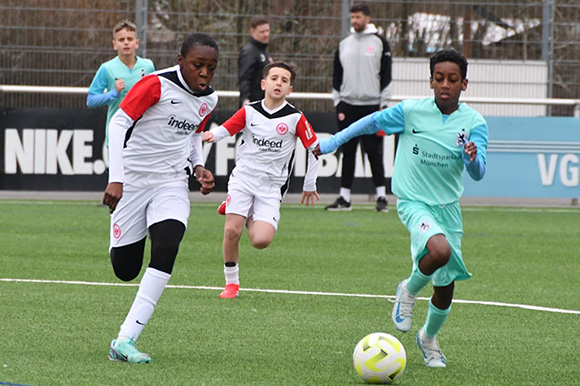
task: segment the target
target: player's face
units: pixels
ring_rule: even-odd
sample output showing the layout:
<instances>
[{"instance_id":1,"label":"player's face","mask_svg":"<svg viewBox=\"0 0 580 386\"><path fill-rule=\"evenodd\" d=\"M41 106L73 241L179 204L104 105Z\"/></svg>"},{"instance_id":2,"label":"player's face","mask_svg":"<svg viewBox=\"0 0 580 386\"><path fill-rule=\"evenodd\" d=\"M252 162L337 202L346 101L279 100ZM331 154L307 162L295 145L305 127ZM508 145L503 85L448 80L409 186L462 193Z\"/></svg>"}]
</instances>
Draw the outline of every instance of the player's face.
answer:
<instances>
[{"instance_id":1,"label":"player's face","mask_svg":"<svg viewBox=\"0 0 580 386\"><path fill-rule=\"evenodd\" d=\"M265 92L266 97L274 101L279 101L284 100L286 96L290 94L292 90L291 79L291 73L287 70L283 68L277 67L272 67L269 72L265 79L261 80L262 88Z\"/></svg>"},{"instance_id":2,"label":"player's face","mask_svg":"<svg viewBox=\"0 0 580 386\"><path fill-rule=\"evenodd\" d=\"M459 65L453 62L446 61L435 64L434 68L433 75L430 79L430 86L434 91L436 103L443 114L450 114L456 110L457 110L461 91L465 91L468 83L467 79L462 79Z\"/></svg>"},{"instance_id":3,"label":"player's face","mask_svg":"<svg viewBox=\"0 0 580 386\"><path fill-rule=\"evenodd\" d=\"M365 15L363 12L354 12L350 14L350 16L351 24L354 30L359 33L363 32L370 21L370 16Z\"/></svg>"},{"instance_id":4,"label":"player's face","mask_svg":"<svg viewBox=\"0 0 580 386\"><path fill-rule=\"evenodd\" d=\"M269 42L270 30L270 25L266 23L258 26L254 29L250 29L250 34L254 39L263 44L268 44Z\"/></svg>"},{"instance_id":5,"label":"player's face","mask_svg":"<svg viewBox=\"0 0 580 386\"><path fill-rule=\"evenodd\" d=\"M114 50L117 51L119 56L134 56L139 46L139 41L135 31L128 31L127 29L123 29L115 33L113 41L112 40Z\"/></svg>"},{"instance_id":6,"label":"player's face","mask_svg":"<svg viewBox=\"0 0 580 386\"><path fill-rule=\"evenodd\" d=\"M178 63L181 68L181 72L184 79L192 91L196 92L200 92L207 89L215 73L217 67L218 57L218 53L215 48L208 46L197 44L191 48L186 57L182 57L181 52L178 56Z\"/></svg>"}]
</instances>

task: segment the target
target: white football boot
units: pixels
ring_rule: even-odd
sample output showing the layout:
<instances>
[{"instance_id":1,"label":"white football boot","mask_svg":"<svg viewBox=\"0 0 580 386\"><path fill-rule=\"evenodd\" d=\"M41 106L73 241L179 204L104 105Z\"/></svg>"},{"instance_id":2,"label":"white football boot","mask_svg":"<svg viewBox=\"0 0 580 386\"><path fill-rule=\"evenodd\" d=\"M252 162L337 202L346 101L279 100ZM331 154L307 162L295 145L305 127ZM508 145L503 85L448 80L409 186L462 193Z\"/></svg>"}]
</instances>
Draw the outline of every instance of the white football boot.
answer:
<instances>
[{"instance_id":1,"label":"white football boot","mask_svg":"<svg viewBox=\"0 0 580 386\"><path fill-rule=\"evenodd\" d=\"M392 313L392 319L396 329L402 332L406 332L411 329L413 309L417 300L417 296L410 294L406 287L407 280L403 280L398 286L396 292L395 302Z\"/></svg>"},{"instance_id":2,"label":"white football boot","mask_svg":"<svg viewBox=\"0 0 580 386\"><path fill-rule=\"evenodd\" d=\"M423 332L423 328L421 328L417 335L416 341L418 346L421 350L423 354L424 359L426 367L437 368L442 368L446 367L446 358L442 353L439 347L436 337L430 338Z\"/></svg>"}]
</instances>

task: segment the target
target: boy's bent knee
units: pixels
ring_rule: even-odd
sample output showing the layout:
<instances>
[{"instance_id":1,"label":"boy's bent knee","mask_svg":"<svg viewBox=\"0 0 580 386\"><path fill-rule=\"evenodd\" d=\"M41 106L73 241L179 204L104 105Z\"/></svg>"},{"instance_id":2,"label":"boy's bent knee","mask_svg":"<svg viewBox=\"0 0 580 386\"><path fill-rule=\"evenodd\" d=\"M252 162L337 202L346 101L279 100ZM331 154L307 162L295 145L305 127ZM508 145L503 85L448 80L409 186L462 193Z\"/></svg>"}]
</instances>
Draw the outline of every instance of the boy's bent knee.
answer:
<instances>
[{"instance_id":1,"label":"boy's bent knee","mask_svg":"<svg viewBox=\"0 0 580 386\"><path fill-rule=\"evenodd\" d=\"M127 269L127 267L123 267L123 268L113 265L113 269L116 276L118 278L123 281L127 282L132 280L136 278L138 275L140 271L140 266L138 270L135 267Z\"/></svg>"},{"instance_id":2,"label":"boy's bent knee","mask_svg":"<svg viewBox=\"0 0 580 386\"><path fill-rule=\"evenodd\" d=\"M149 232L151 240L151 261L149 266L165 273L171 274L178 252L180 243L184 235L186 229L184 224L176 220L166 220L161 222L154 224L149 228Z\"/></svg>"},{"instance_id":3,"label":"boy's bent knee","mask_svg":"<svg viewBox=\"0 0 580 386\"><path fill-rule=\"evenodd\" d=\"M451 256L451 249L450 245L444 235L436 235L429 239L427 243L428 254L435 264L440 267L445 265L448 263Z\"/></svg>"},{"instance_id":4,"label":"boy's bent knee","mask_svg":"<svg viewBox=\"0 0 580 386\"><path fill-rule=\"evenodd\" d=\"M138 276L142 266L145 243L145 237L144 239L129 245L118 247L114 247L111 249L110 256L111 261L115 275L122 281L130 281L134 279Z\"/></svg>"},{"instance_id":5,"label":"boy's bent knee","mask_svg":"<svg viewBox=\"0 0 580 386\"><path fill-rule=\"evenodd\" d=\"M263 225L266 224L262 222L255 226L249 234L250 241L252 246L257 249L263 249L269 246L274 238L275 232L274 228L270 225Z\"/></svg>"},{"instance_id":6,"label":"boy's bent knee","mask_svg":"<svg viewBox=\"0 0 580 386\"><path fill-rule=\"evenodd\" d=\"M264 249L270 245L272 240L268 238L260 237L251 238L251 244L254 248L259 249Z\"/></svg>"},{"instance_id":7,"label":"boy's bent knee","mask_svg":"<svg viewBox=\"0 0 580 386\"><path fill-rule=\"evenodd\" d=\"M275 235L276 231L275 227L273 225L263 221L255 221L251 229L250 228L248 234L252 246L257 249L264 249L270 245Z\"/></svg>"},{"instance_id":8,"label":"boy's bent knee","mask_svg":"<svg viewBox=\"0 0 580 386\"><path fill-rule=\"evenodd\" d=\"M449 247L447 248L436 249L432 254L430 251L430 256L437 262L439 266L443 266L447 264L449 262L451 254L451 250Z\"/></svg>"}]
</instances>

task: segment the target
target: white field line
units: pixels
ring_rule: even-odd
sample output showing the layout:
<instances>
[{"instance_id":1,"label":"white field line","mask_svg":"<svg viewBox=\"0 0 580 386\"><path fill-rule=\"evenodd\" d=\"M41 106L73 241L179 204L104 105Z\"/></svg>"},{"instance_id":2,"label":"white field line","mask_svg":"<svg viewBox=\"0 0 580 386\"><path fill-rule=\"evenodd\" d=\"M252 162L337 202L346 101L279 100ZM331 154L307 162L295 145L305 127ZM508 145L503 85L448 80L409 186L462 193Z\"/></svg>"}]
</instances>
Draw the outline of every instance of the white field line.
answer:
<instances>
[{"instance_id":1,"label":"white field line","mask_svg":"<svg viewBox=\"0 0 580 386\"><path fill-rule=\"evenodd\" d=\"M299 291L289 290L258 289L246 288L241 288L240 291L245 292L254 292L299 295L327 296L346 297L369 298L385 298L392 302L395 296L391 295L360 294L327 292ZM545 307L521 304L517 304L488 301L481 301L454 299L453 303L472 304L525 309L529 310L555 313L580 315L580 310L571 310ZM115 286L138 287L138 283L110 283L96 282L76 281L54 280L1 278L0 278L0 282L34 283L53 284L83 285L90 286ZM167 288L205 290L211 290L222 291L223 287L200 286L178 285L167 285ZM420 297L417 299L427 301L429 298Z\"/></svg>"}]
</instances>

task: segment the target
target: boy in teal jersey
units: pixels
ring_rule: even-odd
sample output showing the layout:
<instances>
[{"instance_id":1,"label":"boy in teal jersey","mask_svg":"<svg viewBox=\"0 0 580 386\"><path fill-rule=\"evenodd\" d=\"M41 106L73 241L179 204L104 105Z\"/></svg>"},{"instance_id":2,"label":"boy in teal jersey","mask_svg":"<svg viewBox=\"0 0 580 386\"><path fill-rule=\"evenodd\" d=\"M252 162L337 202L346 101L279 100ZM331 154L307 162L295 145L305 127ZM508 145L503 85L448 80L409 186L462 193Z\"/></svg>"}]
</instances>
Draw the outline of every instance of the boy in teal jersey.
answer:
<instances>
[{"instance_id":1,"label":"boy in teal jersey","mask_svg":"<svg viewBox=\"0 0 580 386\"><path fill-rule=\"evenodd\" d=\"M87 100L87 106L92 108L108 105L106 128L105 144L108 148L108 131L109 123L112 117L117 111L121 102L132 86L144 76L155 71L152 60L140 58L135 54L139 46L139 41L136 34L136 28L135 24L128 20L123 20L114 27L113 32L113 49L118 52L118 56L102 64L98 70L89 88Z\"/></svg>"},{"instance_id":2,"label":"boy in teal jersey","mask_svg":"<svg viewBox=\"0 0 580 386\"><path fill-rule=\"evenodd\" d=\"M418 294L429 282L433 281L433 294L430 300L426 321L417 334L417 343L423 354L426 367L446 367L445 359L435 338L450 312L455 281L471 278L463 262L461 251L463 227L459 200L463 192L463 168L475 180L481 180L485 173L488 136L487 123L479 113L459 101L460 94L467 89L467 60L462 54L453 50L444 50L436 53L430 58L430 85L435 97L421 100L406 100L395 106L366 116L329 138L322 140L314 153L319 155L332 152L354 137L383 130L388 134L400 134L392 180L392 191L398 197L397 208L400 219L410 232L413 267L410 277L398 284L392 316L393 323L399 331L406 332L411 328L412 312Z\"/></svg>"}]
</instances>

